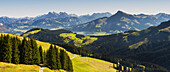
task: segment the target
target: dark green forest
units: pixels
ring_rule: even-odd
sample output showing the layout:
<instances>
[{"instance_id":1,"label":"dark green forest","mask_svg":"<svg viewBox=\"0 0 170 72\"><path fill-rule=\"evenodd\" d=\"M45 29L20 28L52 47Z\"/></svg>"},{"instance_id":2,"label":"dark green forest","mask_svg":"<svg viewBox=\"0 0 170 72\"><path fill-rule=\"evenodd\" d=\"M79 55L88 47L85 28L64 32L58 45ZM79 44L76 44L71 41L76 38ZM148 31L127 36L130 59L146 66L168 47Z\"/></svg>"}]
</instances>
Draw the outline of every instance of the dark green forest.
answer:
<instances>
[{"instance_id":1,"label":"dark green forest","mask_svg":"<svg viewBox=\"0 0 170 72\"><path fill-rule=\"evenodd\" d=\"M69 57L65 50L60 49L53 45L50 46L49 50L45 51L44 52L41 46L38 47L38 46L35 40L31 38L25 38L24 36L23 40L21 40L17 37L12 37L8 35L1 35L0 40L0 61L3 62L18 64L25 64L32 65L37 64L35 65L42 64L43 64L49 68L52 69L56 70L57 69L63 69L70 72L73 72L72 62Z\"/></svg>"}]
</instances>

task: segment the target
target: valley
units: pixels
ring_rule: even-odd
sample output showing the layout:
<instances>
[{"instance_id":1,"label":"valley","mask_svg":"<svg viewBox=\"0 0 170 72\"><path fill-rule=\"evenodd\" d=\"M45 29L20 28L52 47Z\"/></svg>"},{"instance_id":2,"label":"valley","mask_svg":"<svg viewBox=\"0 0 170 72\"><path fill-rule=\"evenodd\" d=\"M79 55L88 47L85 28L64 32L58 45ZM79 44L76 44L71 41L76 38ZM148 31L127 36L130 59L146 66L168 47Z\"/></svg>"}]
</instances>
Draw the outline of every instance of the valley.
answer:
<instances>
[{"instance_id":1,"label":"valley","mask_svg":"<svg viewBox=\"0 0 170 72\"><path fill-rule=\"evenodd\" d=\"M96 38L96 40L88 44L84 45L80 41L80 46L78 46L88 50L89 50L95 53L106 54L110 55L116 58L127 59L131 59L137 61L137 63L145 65L147 62L153 64L151 63L155 63L155 66L165 67L168 69L169 65L167 65L169 56L167 53L169 52L169 33L170 35L169 31L170 21L166 21L168 22L162 22L160 25L156 26L152 26L146 29L139 31L132 30L121 33L114 34L103 36L88 36L91 38ZM77 43L73 40L77 39L75 37L81 38L82 39L87 36L74 33L73 33L70 31L65 30L61 29L62 30L54 30L50 31L50 30L41 31L35 34L30 34L26 37L31 37L35 39L47 42L54 43L62 43L71 44L76 46ZM163 59L167 59L167 60L165 64L162 64L162 60L165 60ZM65 38L71 41L65 41ZM63 32L65 37L61 37L63 34ZM150 65L147 65L149 67L150 69ZM49 38L50 39L45 39L45 38ZM41 36L44 35L43 37ZM43 30L42 28L41 30ZM31 29L30 31L32 31ZM164 69L163 67L162 69ZM160 61L157 61L158 60Z\"/></svg>"},{"instance_id":2,"label":"valley","mask_svg":"<svg viewBox=\"0 0 170 72\"><path fill-rule=\"evenodd\" d=\"M170 72L170 8L170 1L166 0L0 0L0 55L0 72Z\"/></svg>"}]
</instances>

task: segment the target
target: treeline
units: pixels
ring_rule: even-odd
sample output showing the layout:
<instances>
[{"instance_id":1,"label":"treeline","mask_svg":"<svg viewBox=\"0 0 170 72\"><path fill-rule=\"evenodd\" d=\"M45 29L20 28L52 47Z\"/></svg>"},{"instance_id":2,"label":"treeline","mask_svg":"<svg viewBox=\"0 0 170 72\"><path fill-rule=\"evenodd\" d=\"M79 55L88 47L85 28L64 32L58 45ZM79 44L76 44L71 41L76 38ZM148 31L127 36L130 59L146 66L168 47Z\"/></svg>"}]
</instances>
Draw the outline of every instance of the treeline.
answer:
<instances>
[{"instance_id":1,"label":"treeline","mask_svg":"<svg viewBox=\"0 0 170 72\"><path fill-rule=\"evenodd\" d=\"M91 56L92 52L88 50L84 49L80 47L75 46L70 44L56 43L52 43L59 46L60 46L64 48L68 51L72 53L77 54L84 56Z\"/></svg>"},{"instance_id":2,"label":"treeline","mask_svg":"<svg viewBox=\"0 0 170 72\"><path fill-rule=\"evenodd\" d=\"M56 43L52 43L54 44L62 47L66 49L66 50L71 52L72 53L82 55L80 56L85 56L86 58L86 56L94 58L103 60L116 63L117 61L118 63L118 59L110 56L106 54L104 54L94 53L86 49L84 49L80 47L79 47L69 44Z\"/></svg>"},{"instance_id":3,"label":"treeline","mask_svg":"<svg viewBox=\"0 0 170 72\"><path fill-rule=\"evenodd\" d=\"M118 70L125 72L130 72L128 71L137 72L144 72L142 71L151 72L158 72L162 71L166 72L168 71L164 68L158 65L144 62L137 61L129 59L123 59L115 58L109 55L105 54L94 53L88 50L84 49L80 47L75 46L70 44L54 43L52 44L55 44L64 48L68 51L72 52L70 53L78 54L82 56L86 56L98 59L104 60L115 64L114 65L116 65L116 67L114 66L113 67ZM118 62L120 63L118 66Z\"/></svg>"},{"instance_id":4,"label":"treeline","mask_svg":"<svg viewBox=\"0 0 170 72\"><path fill-rule=\"evenodd\" d=\"M17 37L12 37L8 35L2 35L1 33L0 40L0 61L3 62L18 64L27 64L31 65L34 64L38 64L36 65L40 64L40 63L45 65L51 69L62 69L66 70L70 72L74 72L73 71L72 63L67 53L66 52L66 51L60 49L55 46L50 46L49 50L45 51L43 51L41 46L38 47L38 46L35 40L31 38L29 39L30 38L25 38L25 36L22 40L22 41Z\"/></svg>"}]
</instances>

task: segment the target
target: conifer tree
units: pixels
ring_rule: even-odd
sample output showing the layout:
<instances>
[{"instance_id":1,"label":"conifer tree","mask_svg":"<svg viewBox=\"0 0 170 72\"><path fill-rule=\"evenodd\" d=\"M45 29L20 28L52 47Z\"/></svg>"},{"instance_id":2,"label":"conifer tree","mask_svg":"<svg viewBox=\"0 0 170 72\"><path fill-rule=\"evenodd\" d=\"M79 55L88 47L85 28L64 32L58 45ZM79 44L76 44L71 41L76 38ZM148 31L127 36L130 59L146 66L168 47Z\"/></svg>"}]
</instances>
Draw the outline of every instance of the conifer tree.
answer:
<instances>
[{"instance_id":1,"label":"conifer tree","mask_svg":"<svg viewBox=\"0 0 170 72\"><path fill-rule=\"evenodd\" d=\"M39 64L40 62L40 53L38 48L37 45L36 41L31 38L30 40L31 44L32 52L32 60L33 64Z\"/></svg>"},{"instance_id":2,"label":"conifer tree","mask_svg":"<svg viewBox=\"0 0 170 72\"><path fill-rule=\"evenodd\" d=\"M73 72L72 62L67 53L65 52L67 51L61 50L60 49L60 54L61 68L63 69L70 72Z\"/></svg>"},{"instance_id":3,"label":"conifer tree","mask_svg":"<svg viewBox=\"0 0 170 72\"><path fill-rule=\"evenodd\" d=\"M67 61L68 63L68 60L64 51L65 50L60 50L60 55L61 67L62 69L67 70L68 66Z\"/></svg>"},{"instance_id":4,"label":"conifer tree","mask_svg":"<svg viewBox=\"0 0 170 72\"><path fill-rule=\"evenodd\" d=\"M32 64L32 48L30 46L29 40L28 42L24 36L24 40L23 38L22 43L20 50L20 56L21 54L20 59L21 63L26 64Z\"/></svg>"},{"instance_id":5,"label":"conifer tree","mask_svg":"<svg viewBox=\"0 0 170 72\"><path fill-rule=\"evenodd\" d=\"M53 45L52 44L47 52L47 58L46 56L47 61L47 64L50 69L57 69L56 57L56 53L54 47L53 49Z\"/></svg>"},{"instance_id":6,"label":"conifer tree","mask_svg":"<svg viewBox=\"0 0 170 72\"><path fill-rule=\"evenodd\" d=\"M27 54L28 52L28 64L35 64L33 62L32 53L31 40L28 40L26 45L27 45L28 50Z\"/></svg>"},{"instance_id":7,"label":"conifer tree","mask_svg":"<svg viewBox=\"0 0 170 72\"><path fill-rule=\"evenodd\" d=\"M57 49L56 46L54 46L54 47L56 54L56 59L57 65L57 69L61 69L61 68L60 55L58 47Z\"/></svg>"},{"instance_id":8,"label":"conifer tree","mask_svg":"<svg viewBox=\"0 0 170 72\"><path fill-rule=\"evenodd\" d=\"M0 61L2 61L2 54L3 50L2 45L4 43L2 43L4 39L4 37L1 33L0 42Z\"/></svg>"},{"instance_id":9,"label":"conifer tree","mask_svg":"<svg viewBox=\"0 0 170 72\"><path fill-rule=\"evenodd\" d=\"M1 48L3 49L1 49L2 51L1 55L2 54L1 56L3 57L1 57L3 62L6 62L11 63L12 57L12 46L11 39L9 35L5 36L4 35L4 40L3 40Z\"/></svg>"},{"instance_id":10,"label":"conifer tree","mask_svg":"<svg viewBox=\"0 0 170 72\"><path fill-rule=\"evenodd\" d=\"M18 37L16 37L11 40L13 40L12 43L13 41L12 50L12 63L19 64L20 60L19 59L20 55L19 57L19 49L18 48L19 44L17 38Z\"/></svg>"},{"instance_id":11,"label":"conifer tree","mask_svg":"<svg viewBox=\"0 0 170 72\"><path fill-rule=\"evenodd\" d=\"M68 66L67 71L72 72L73 72L73 68L71 59L70 58L66 52L65 51L68 61Z\"/></svg>"},{"instance_id":12,"label":"conifer tree","mask_svg":"<svg viewBox=\"0 0 170 72\"><path fill-rule=\"evenodd\" d=\"M40 63L42 63L43 65L44 61L44 55L42 50L42 46L39 46L40 58Z\"/></svg>"},{"instance_id":13,"label":"conifer tree","mask_svg":"<svg viewBox=\"0 0 170 72\"><path fill-rule=\"evenodd\" d=\"M47 55L46 51L43 51L43 57L44 55L43 60L43 64L46 65L47 65L47 61L46 57Z\"/></svg>"}]
</instances>

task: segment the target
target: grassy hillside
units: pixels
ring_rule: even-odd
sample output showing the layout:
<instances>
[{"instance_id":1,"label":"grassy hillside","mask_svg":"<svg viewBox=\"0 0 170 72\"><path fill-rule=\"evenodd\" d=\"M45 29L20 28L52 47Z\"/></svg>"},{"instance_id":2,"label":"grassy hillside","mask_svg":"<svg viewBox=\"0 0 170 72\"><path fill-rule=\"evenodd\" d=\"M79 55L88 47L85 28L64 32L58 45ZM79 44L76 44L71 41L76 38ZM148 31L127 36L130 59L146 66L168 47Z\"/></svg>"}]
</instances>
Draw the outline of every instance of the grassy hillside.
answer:
<instances>
[{"instance_id":1,"label":"grassy hillside","mask_svg":"<svg viewBox=\"0 0 170 72\"><path fill-rule=\"evenodd\" d=\"M74 72L116 72L116 69L113 68L113 64L112 63L97 59L88 57L83 57L79 55L71 54L73 53L68 52L69 55L72 60ZM19 63L19 65L4 63L0 63L1 67L0 65L0 72L3 72L3 66L4 67L13 66L15 67L10 67L4 71L5 72L9 72L9 70L11 70L15 69L14 72L21 72L26 71L27 72L31 72L29 71L34 72L34 71L37 72L40 68L41 67L34 65L20 65ZM37 43L40 47L40 44L44 50L47 50L49 48L50 44L50 43L43 42L39 41L37 41ZM27 69L25 71L25 68L24 70L25 66L29 66L27 68L30 69L28 68L32 68L32 66L35 66L33 70L29 70L27 71ZM48 69L45 69L44 72L50 72L48 71L52 72ZM23 39L23 37L19 36L18 37L21 39ZM0 34L4 34L7 35L7 33L0 33ZM9 36L16 36L16 35L9 34L11 35ZM60 48L63 48L61 47L57 46Z\"/></svg>"},{"instance_id":2,"label":"grassy hillside","mask_svg":"<svg viewBox=\"0 0 170 72\"><path fill-rule=\"evenodd\" d=\"M76 37L76 34L72 33L61 33L59 36L63 38L65 43L70 43L68 42L73 41L74 45L77 46L81 47L81 46L90 44L91 43L92 43L98 39L95 37L85 36L80 38Z\"/></svg>"},{"instance_id":3,"label":"grassy hillside","mask_svg":"<svg viewBox=\"0 0 170 72\"><path fill-rule=\"evenodd\" d=\"M93 58L87 57L83 57L79 55L75 55L71 53L69 53L69 54L71 58L74 57L73 60L72 58L74 72L116 72L116 69L113 68L113 63L108 62L101 60Z\"/></svg>"},{"instance_id":4,"label":"grassy hillside","mask_svg":"<svg viewBox=\"0 0 170 72\"><path fill-rule=\"evenodd\" d=\"M53 30L43 29L35 28L33 29L32 29L23 34L22 35L22 36L36 39L44 42L57 43L67 43L80 47L91 44L92 43L98 39L95 37L86 36L77 34L70 31L61 29L59 30Z\"/></svg>"}]
</instances>

